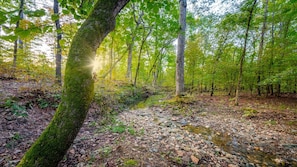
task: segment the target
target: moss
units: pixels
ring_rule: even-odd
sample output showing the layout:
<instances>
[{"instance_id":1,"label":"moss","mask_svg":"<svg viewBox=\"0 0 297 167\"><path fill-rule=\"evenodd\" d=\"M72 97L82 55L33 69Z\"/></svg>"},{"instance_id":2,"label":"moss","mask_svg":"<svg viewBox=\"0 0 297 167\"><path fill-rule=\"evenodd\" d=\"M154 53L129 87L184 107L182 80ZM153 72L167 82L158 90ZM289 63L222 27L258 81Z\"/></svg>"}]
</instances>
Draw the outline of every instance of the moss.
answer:
<instances>
[{"instance_id":1,"label":"moss","mask_svg":"<svg viewBox=\"0 0 297 167\"><path fill-rule=\"evenodd\" d=\"M28 167L41 166L52 167L57 166L59 162L63 157L72 143L83 123L88 111L89 106L92 100L94 92L94 81L92 78L92 68L89 67L89 60L93 59L97 49L104 38L113 29L115 20L115 10L118 10L119 0L113 0L107 1L99 0L95 6L92 13L78 31L72 42L67 62L62 95L61 102L52 120L48 126L37 140L26 153L18 165L20 167Z\"/></svg>"}]
</instances>

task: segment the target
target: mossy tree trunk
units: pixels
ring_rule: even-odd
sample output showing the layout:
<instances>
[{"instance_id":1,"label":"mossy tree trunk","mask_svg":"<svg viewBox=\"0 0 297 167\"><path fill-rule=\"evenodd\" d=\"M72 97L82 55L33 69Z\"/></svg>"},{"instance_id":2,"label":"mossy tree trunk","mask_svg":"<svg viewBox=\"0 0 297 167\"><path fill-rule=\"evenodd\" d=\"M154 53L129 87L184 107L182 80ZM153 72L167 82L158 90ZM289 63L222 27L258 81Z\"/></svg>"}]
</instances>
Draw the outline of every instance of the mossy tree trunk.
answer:
<instances>
[{"instance_id":1,"label":"mossy tree trunk","mask_svg":"<svg viewBox=\"0 0 297 167\"><path fill-rule=\"evenodd\" d=\"M115 28L115 18L122 8L127 4L129 0L99 0L95 5L93 10L76 34L73 40L69 53L66 68L62 98L61 102L51 122L41 135L26 153L18 165L20 167L32 167L36 166L47 167L52 167L57 166L59 162L63 157L72 143L80 129L84 121L93 97L94 85L94 81L92 77L92 67L89 65L94 58L97 49L107 34Z\"/></svg>"}]
</instances>

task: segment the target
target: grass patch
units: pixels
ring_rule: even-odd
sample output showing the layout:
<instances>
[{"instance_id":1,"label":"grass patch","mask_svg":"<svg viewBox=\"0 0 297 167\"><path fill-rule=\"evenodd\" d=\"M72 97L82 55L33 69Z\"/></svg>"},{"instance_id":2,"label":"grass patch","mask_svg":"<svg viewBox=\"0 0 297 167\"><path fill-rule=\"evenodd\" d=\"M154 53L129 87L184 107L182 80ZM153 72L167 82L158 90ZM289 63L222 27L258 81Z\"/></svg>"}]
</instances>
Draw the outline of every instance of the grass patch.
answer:
<instances>
[{"instance_id":1,"label":"grass patch","mask_svg":"<svg viewBox=\"0 0 297 167\"><path fill-rule=\"evenodd\" d=\"M297 126L297 120L290 120L292 121L287 121L286 124L290 126Z\"/></svg>"},{"instance_id":2,"label":"grass patch","mask_svg":"<svg viewBox=\"0 0 297 167\"><path fill-rule=\"evenodd\" d=\"M278 122L274 120L269 120L264 122L266 123L264 124L269 125L277 125Z\"/></svg>"},{"instance_id":3,"label":"grass patch","mask_svg":"<svg viewBox=\"0 0 297 167\"><path fill-rule=\"evenodd\" d=\"M133 167L138 166L138 161L133 159L124 159L123 162L123 166L126 167Z\"/></svg>"},{"instance_id":4,"label":"grass patch","mask_svg":"<svg viewBox=\"0 0 297 167\"><path fill-rule=\"evenodd\" d=\"M144 108L153 106L162 104L163 102L164 97L165 99L165 95L163 94L156 94L158 95L153 95L149 97L145 100L144 101L140 101L137 105L134 106L134 108Z\"/></svg>"},{"instance_id":5,"label":"grass patch","mask_svg":"<svg viewBox=\"0 0 297 167\"><path fill-rule=\"evenodd\" d=\"M248 118L255 117L258 113L258 111L254 109L250 108L244 108L242 109L243 111L244 112L242 116Z\"/></svg>"}]
</instances>

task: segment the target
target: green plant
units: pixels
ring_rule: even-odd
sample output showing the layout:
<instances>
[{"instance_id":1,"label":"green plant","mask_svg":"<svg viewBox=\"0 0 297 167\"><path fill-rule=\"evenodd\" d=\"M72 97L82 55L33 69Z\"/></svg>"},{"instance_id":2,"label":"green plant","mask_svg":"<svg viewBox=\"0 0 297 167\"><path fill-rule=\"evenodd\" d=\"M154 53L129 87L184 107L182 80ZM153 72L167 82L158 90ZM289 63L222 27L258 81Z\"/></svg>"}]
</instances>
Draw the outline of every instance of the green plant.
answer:
<instances>
[{"instance_id":1,"label":"green plant","mask_svg":"<svg viewBox=\"0 0 297 167\"><path fill-rule=\"evenodd\" d=\"M40 98L36 101L38 101L38 104L41 109L43 109L49 107L49 102L45 99Z\"/></svg>"},{"instance_id":2,"label":"green plant","mask_svg":"<svg viewBox=\"0 0 297 167\"><path fill-rule=\"evenodd\" d=\"M105 147L101 148L98 150L98 151L100 155L100 156L104 158L104 157L108 157L112 151L112 148L108 146Z\"/></svg>"},{"instance_id":3,"label":"green plant","mask_svg":"<svg viewBox=\"0 0 297 167\"><path fill-rule=\"evenodd\" d=\"M89 126L92 127L96 127L97 126L97 122L95 121L91 121L93 122L90 122Z\"/></svg>"},{"instance_id":4,"label":"green plant","mask_svg":"<svg viewBox=\"0 0 297 167\"><path fill-rule=\"evenodd\" d=\"M21 139L22 138L20 134L19 133L15 133L12 137L12 139L17 141Z\"/></svg>"},{"instance_id":5,"label":"green plant","mask_svg":"<svg viewBox=\"0 0 297 167\"><path fill-rule=\"evenodd\" d=\"M4 104L4 107L7 109L12 107L12 106L15 102L15 101L11 99L7 99Z\"/></svg>"},{"instance_id":6,"label":"green plant","mask_svg":"<svg viewBox=\"0 0 297 167\"><path fill-rule=\"evenodd\" d=\"M243 117L252 117L257 116L255 115L259 112L257 110L250 108L244 108L243 110L244 112Z\"/></svg>"},{"instance_id":7,"label":"green plant","mask_svg":"<svg viewBox=\"0 0 297 167\"><path fill-rule=\"evenodd\" d=\"M272 120L265 121L265 124L272 125L276 125L277 123L277 121L273 120Z\"/></svg>"},{"instance_id":8,"label":"green plant","mask_svg":"<svg viewBox=\"0 0 297 167\"><path fill-rule=\"evenodd\" d=\"M126 167L133 167L138 165L138 161L133 159L125 159L123 162L123 166Z\"/></svg>"},{"instance_id":9,"label":"green plant","mask_svg":"<svg viewBox=\"0 0 297 167\"><path fill-rule=\"evenodd\" d=\"M22 139L22 137L19 133L15 133L10 139L8 143L6 145L7 148L11 149L15 147L17 145L18 141Z\"/></svg>"},{"instance_id":10,"label":"green plant","mask_svg":"<svg viewBox=\"0 0 297 167\"><path fill-rule=\"evenodd\" d=\"M127 129L130 135L135 135L136 133L135 129L133 127L129 126Z\"/></svg>"},{"instance_id":11,"label":"green plant","mask_svg":"<svg viewBox=\"0 0 297 167\"><path fill-rule=\"evenodd\" d=\"M140 135L144 135L145 133L145 132L144 128L141 128L139 132Z\"/></svg>"},{"instance_id":12,"label":"green plant","mask_svg":"<svg viewBox=\"0 0 297 167\"><path fill-rule=\"evenodd\" d=\"M5 108L10 110L14 115L23 117L27 117L28 115L27 110L26 112L26 107L18 104L17 102L11 99L7 99L4 105Z\"/></svg>"},{"instance_id":13,"label":"green plant","mask_svg":"<svg viewBox=\"0 0 297 167\"><path fill-rule=\"evenodd\" d=\"M127 127L125 126L127 125L125 125L121 122L119 123L118 124L111 127L111 132L116 133L121 133L125 132Z\"/></svg>"}]
</instances>

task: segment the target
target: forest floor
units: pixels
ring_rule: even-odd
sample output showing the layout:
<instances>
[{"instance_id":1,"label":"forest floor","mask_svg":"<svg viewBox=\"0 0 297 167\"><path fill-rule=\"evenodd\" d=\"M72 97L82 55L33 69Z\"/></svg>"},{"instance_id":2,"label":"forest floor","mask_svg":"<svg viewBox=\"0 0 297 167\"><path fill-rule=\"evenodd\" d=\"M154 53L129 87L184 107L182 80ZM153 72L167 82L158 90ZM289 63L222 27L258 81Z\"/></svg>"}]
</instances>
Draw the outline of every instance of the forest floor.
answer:
<instances>
[{"instance_id":1,"label":"forest floor","mask_svg":"<svg viewBox=\"0 0 297 167\"><path fill-rule=\"evenodd\" d=\"M74 166L82 167L87 166L122 166L126 167L137 166L201 166L228 167L245 166L249 167L256 166L297 166L297 97L254 97L246 96L240 97L240 106L233 106L233 100L228 96L219 95L211 97L207 95L200 94L185 97L181 100L162 98L153 99L154 95L133 109L126 109L120 113L109 118L109 123L102 124L103 117L97 112L101 109L96 104L92 105L84 125L64 159L60 163L59 167ZM1 101L0 114L0 166L15 166L26 151L50 121L55 111L58 101L56 94L50 94L40 91L28 91L20 92L20 87L27 87L23 83L19 83L12 80L1 80L0 87L0 97ZM145 105L153 101L156 103L149 105ZM33 86L27 82L27 86Z\"/></svg>"}]
</instances>

